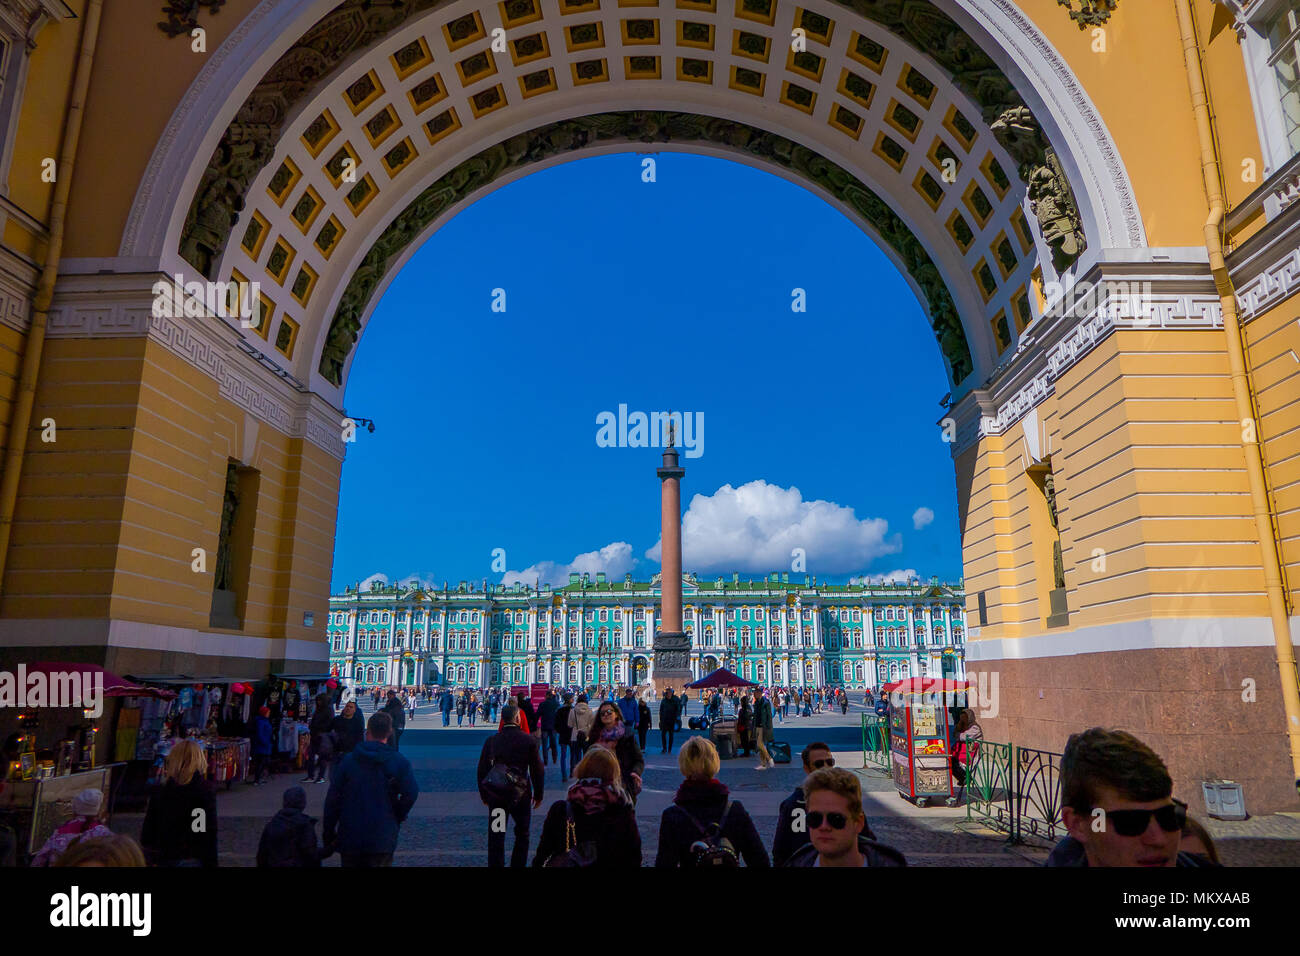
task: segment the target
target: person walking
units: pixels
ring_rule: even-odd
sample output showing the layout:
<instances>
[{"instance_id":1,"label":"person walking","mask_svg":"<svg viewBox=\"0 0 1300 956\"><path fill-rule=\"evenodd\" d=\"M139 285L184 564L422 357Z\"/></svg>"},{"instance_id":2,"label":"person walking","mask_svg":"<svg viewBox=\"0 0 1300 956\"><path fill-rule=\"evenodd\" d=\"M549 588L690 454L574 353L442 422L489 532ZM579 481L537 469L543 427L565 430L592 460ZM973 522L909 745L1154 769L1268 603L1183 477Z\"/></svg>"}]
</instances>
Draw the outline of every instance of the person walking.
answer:
<instances>
[{"instance_id":1,"label":"person walking","mask_svg":"<svg viewBox=\"0 0 1300 956\"><path fill-rule=\"evenodd\" d=\"M753 745L754 730L753 717L753 712L748 694L740 699L737 712L736 729L743 750L742 757L750 757Z\"/></svg>"},{"instance_id":2,"label":"person walking","mask_svg":"<svg viewBox=\"0 0 1300 956\"><path fill-rule=\"evenodd\" d=\"M455 706L452 694L450 690L445 689L440 692L439 696L438 705L441 716L443 727L448 727L450 723L450 716Z\"/></svg>"},{"instance_id":3,"label":"person walking","mask_svg":"<svg viewBox=\"0 0 1300 956\"><path fill-rule=\"evenodd\" d=\"M270 708L264 705L259 708L254 718L250 746L252 762L251 772L253 779L249 782L255 786L261 785L264 774L270 773L267 765L271 757L273 744L273 730L270 719Z\"/></svg>"},{"instance_id":4,"label":"person walking","mask_svg":"<svg viewBox=\"0 0 1300 956\"><path fill-rule=\"evenodd\" d=\"M323 832L326 856L338 849L343 867L390 867L397 844L400 825L405 821L419 794L410 761L388 742L395 736L391 716L384 710L372 715L366 725L365 739L342 761L325 798Z\"/></svg>"},{"instance_id":5,"label":"person walking","mask_svg":"<svg viewBox=\"0 0 1300 956\"><path fill-rule=\"evenodd\" d=\"M643 698L638 703L638 718L636 726L637 730L639 746L644 754L646 746L646 739L652 723L652 719L651 712L647 703Z\"/></svg>"},{"instance_id":6,"label":"person walking","mask_svg":"<svg viewBox=\"0 0 1300 956\"><path fill-rule=\"evenodd\" d=\"M573 697L572 693L565 693L563 699L563 703L557 710L554 716L554 723L556 731L558 747L558 756L562 780L567 780L570 775L570 767L577 764L577 760L571 761L573 730L569 718L573 711Z\"/></svg>"},{"instance_id":7,"label":"person walking","mask_svg":"<svg viewBox=\"0 0 1300 956\"><path fill-rule=\"evenodd\" d=\"M405 709L395 690L389 690L387 694L387 701L381 711L389 715L393 730L393 737L390 742L394 750L399 750L400 738L405 728Z\"/></svg>"},{"instance_id":8,"label":"person walking","mask_svg":"<svg viewBox=\"0 0 1300 956\"><path fill-rule=\"evenodd\" d=\"M572 732L571 744L572 748L572 760L575 767L584 754L589 744L591 732L595 719L595 714L589 704L587 694L579 694L578 701L569 717L569 721Z\"/></svg>"},{"instance_id":9,"label":"person walking","mask_svg":"<svg viewBox=\"0 0 1300 956\"><path fill-rule=\"evenodd\" d=\"M553 690L548 690L545 698L536 710L540 732L540 748L544 765L548 763L547 757L549 749L550 762L558 761L556 725L556 716L559 710L559 703Z\"/></svg>"},{"instance_id":10,"label":"person walking","mask_svg":"<svg viewBox=\"0 0 1300 956\"><path fill-rule=\"evenodd\" d=\"M672 750L674 735L680 720L679 700L675 695L672 688L668 688L659 706L659 726L661 738L661 753L667 754Z\"/></svg>"},{"instance_id":11,"label":"person walking","mask_svg":"<svg viewBox=\"0 0 1300 956\"><path fill-rule=\"evenodd\" d=\"M489 810L488 837L488 867L505 867L506 818L513 820L515 837L510 864L512 868L526 867L527 863L531 810L540 807L544 791L544 770L537 741L519 727L520 711L514 704L502 708L502 729L484 741L477 768L477 778L480 797Z\"/></svg>"},{"instance_id":12,"label":"person walking","mask_svg":"<svg viewBox=\"0 0 1300 956\"><path fill-rule=\"evenodd\" d=\"M693 736L684 742L678 758L679 768L684 778L676 793L672 804L662 813L655 866L664 868L697 866L697 847L701 844L714 846L713 856L730 857L738 867L742 859L748 867L770 867L770 861L752 819L741 803L731 799L728 788L715 777L721 765L716 748L705 736Z\"/></svg>"},{"instance_id":13,"label":"person walking","mask_svg":"<svg viewBox=\"0 0 1300 956\"><path fill-rule=\"evenodd\" d=\"M604 701L597 709L590 739L592 746L598 746L610 751L618 758L622 774L622 784L635 805L642 786L642 775L644 771L644 756L637 743L632 726L623 722L619 708L612 701Z\"/></svg>"},{"instance_id":14,"label":"person walking","mask_svg":"<svg viewBox=\"0 0 1300 956\"><path fill-rule=\"evenodd\" d=\"M318 694L315 700L315 708L309 723L310 740L306 773L303 782L324 783L327 769L334 752L334 742L330 735L330 729L334 720L333 709L328 694Z\"/></svg>"},{"instance_id":15,"label":"person walking","mask_svg":"<svg viewBox=\"0 0 1300 956\"><path fill-rule=\"evenodd\" d=\"M540 738L540 732L536 712L531 701L525 693L521 692L516 696L516 705L520 711L522 718L519 725L525 733Z\"/></svg>"},{"instance_id":16,"label":"person walking","mask_svg":"<svg viewBox=\"0 0 1300 956\"><path fill-rule=\"evenodd\" d=\"M339 764L346 755L350 753L363 741L365 733L365 722L354 699L345 704L342 712L333 718L330 727L330 736L334 744L334 754L329 766L329 776L332 781Z\"/></svg>"},{"instance_id":17,"label":"person walking","mask_svg":"<svg viewBox=\"0 0 1300 956\"><path fill-rule=\"evenodd\" d=\"M457 725L462 727L467 703L467 694L463 693L457 698L456 707Z\"/></svg>"},{"instance_id":18,"label":"person walking","mask_svg":"<svg viewBox=\"0 0 1300 956\"><path fill-rule=\"evenodd\" d=\"M140 843L151 866L217 867L218 822L215 794L206 779L207 761L203 748L193 738L177 740L164 761L161 786L150 796L143 823ZM194 826L199 820L204 824L200 829Z\"/></svg>"},{"instance_id":19,"label":"person walking","mask_svg":"<svg viewBox=\"0 0 1300 956\"><path fill-rule=\"evenodd\" d=\"M469 693L466 705L466 711L469 721L471 727L475 726L479 714L480 702L476 693Z\"/></svg>"},{"instance_id":20,"label":"person walking","mask_svg":"<svg viewBox=\"0 0 1300 956\"><path fill-rule=\"evenodd\" d=\"M621 772L616 756L602 748L594 748L575 768L576 780L568 789L565 799L555 802L550 808L544 821L533 867L587 865L599 868L637 868L642 863L642 843L632 802L621 785Z\"/></svg>"},{"instance_id":21,"label":"person walking","mask_svg":"<svg viewBox=\"0 0 1300 956\"><path fill-rule=\"evenodd\" d=\"M305 814L306 794L301 785L287 788L282 797L282 807L264 827L259 843L255 865L260 868L318 868L324 855L317 839L315 827L316 819Z\"/></svg>"},{"instance_id":22,"label":"person walking","mask_svg":"<svg viewBox=\"0 0 1300 956\"><path fill-rule=\"evenodd\" d=\"M849 704L847 692L842 687L839 692L842 715L846 716Z\"/></svg>"},{"instance_id":23,"label":"person walking","mask_svg":"<svg viewBox=\"0 0 1300 956\"><path fill-rule=\"evenodd\" d=\"M755 745L760 759L760 765L755 769L764 770L769 769L774 763L764 743L773 739L772 708L771 702L766 698L764 690L760 687L757 691L753 720Z\"/></svg>"},{"instance_id":24,"label":"person walking","mask_svg":"<svg viewBox=\"0 0 1300 956\"><path fill-rule=\"evenodd\" d=\"M624 723L630 728L636 728L639 718L639 711L637 699L633 690L628 687L622 699L618 701L618 707Z\"/></svg>"}]
</instances>

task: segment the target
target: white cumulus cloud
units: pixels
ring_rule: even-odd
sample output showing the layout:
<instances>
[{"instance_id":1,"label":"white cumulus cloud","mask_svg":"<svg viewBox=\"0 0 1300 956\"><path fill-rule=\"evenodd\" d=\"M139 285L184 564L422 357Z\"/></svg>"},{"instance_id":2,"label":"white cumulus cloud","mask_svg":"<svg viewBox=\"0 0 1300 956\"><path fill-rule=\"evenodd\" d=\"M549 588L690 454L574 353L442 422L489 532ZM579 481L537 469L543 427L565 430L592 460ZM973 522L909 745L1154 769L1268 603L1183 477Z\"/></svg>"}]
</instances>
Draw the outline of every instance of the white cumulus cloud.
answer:
<instances>
[{"instance_id":1,"label":"white cumulus cloud","mask_svg":"<svg viewBox=\"0 0 1300 956\"><path fill-rule=\"evenodd\" d=\"M901 569L885 573L852 577L848 580L850 585L871 584L905 584L912 580L917 579L918 575L916 569Z\"/></svg>"},{"instance_id":2,"label":"white cumulus cloud","mask_svg":"<svg viewBox=\"0 0 1300 956\"><path fill-rule=\"evenodd\" d=\"M362 580L359 585L359 592L368 592L371 588L372 584L377 583L386 586L390 583L387 575L382 573L377 572Z\"/></svg>"},{"instance_id":3,"label":"white cumulus cloud","mask_svg":"<svg viewBox=\"0 0 1300 956\"><path fill-rule=\"evenodd\" d=\"M803 570L793 566L801 555L808 573L835 574L862 568L880 556L902 551L899 535L888 536L888 522L880 518L858 518L852 508L823 500L806 501L797 487L783 488L758 479L737 487L727 484L712 495L694 495L683 519L683 568L703 572L732 570L759 573L783 570ZM645 553L648 559L660 561L661 541Z\"/></svg>"},{"instance_id":4,"label":"white cumulus cloud","mask_svg":"<svg viewBox=\"0 0 1300 956\"><path fill-rule=\"evenodd\" d=\"M922 506L917 509L912 516L915 530L920 530L932 523L935 516L933 510L927 507Z\"/></svg>"},{"instance_id":5,"label":"white cumulus cloud","mask_svg":"<svg viewBox=\"0 0 1300 956\"><path fill-rule=\"evenodd\" d=\"M568 584L570 572L587 573L594 579L597 572L603 571L610 579L621 578L636 564L631 543L619 541L607 545L598 550L580 554L568 563L549 561L539 562L520 571L507 571L500 582L507 587L518 582L530 587L539 581L543 585L559 586Z\"/></svg>"}]
</instances>

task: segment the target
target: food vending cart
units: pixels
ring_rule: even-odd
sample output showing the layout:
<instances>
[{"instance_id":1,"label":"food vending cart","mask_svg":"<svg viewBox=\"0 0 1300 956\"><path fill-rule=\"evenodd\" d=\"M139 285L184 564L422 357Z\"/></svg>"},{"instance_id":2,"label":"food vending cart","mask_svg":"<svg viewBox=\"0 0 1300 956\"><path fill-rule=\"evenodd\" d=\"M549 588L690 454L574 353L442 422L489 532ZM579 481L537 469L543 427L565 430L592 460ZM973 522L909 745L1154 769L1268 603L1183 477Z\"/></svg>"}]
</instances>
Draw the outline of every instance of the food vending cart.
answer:
<instances>
[{"instance_id":1,"label":"food vending cart","mask_svg":"<svg viewBox=\"0 0 1300 956\"><path fill-rule=\"evenodd\" d=\"M949 717L957 695L964 695L969 685L964 681L929 678L911 678L883 686L882 691L888 694L890 703L890 741L892 774L899 794L919 807L926 807L931 801L943 799L948 806L956 805L950 766Z\"/></svg>"}]
</instances>

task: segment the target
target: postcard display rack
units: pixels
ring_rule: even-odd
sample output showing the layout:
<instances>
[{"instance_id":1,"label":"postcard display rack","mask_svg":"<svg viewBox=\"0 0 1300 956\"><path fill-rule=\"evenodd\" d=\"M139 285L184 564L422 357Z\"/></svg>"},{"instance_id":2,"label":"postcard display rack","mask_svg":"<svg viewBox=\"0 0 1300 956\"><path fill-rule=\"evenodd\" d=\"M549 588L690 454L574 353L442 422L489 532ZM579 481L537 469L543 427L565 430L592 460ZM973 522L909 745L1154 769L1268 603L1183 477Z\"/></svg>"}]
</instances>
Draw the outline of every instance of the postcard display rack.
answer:
<instances>
[{"instance_id":1,"label":"postcard display rack","mask_svg":"<svg viewBox=\"0 0 1300 956\"><path fill-rule=\"evenodd\" d=\"M955 801L952 784L948 735L948 709L942 693L930 692L896 692L893 697L902 701L890 709L890 734L893 779L900 795L920 808L940 799L951 806Z\"/></svg>"}]
</instances>

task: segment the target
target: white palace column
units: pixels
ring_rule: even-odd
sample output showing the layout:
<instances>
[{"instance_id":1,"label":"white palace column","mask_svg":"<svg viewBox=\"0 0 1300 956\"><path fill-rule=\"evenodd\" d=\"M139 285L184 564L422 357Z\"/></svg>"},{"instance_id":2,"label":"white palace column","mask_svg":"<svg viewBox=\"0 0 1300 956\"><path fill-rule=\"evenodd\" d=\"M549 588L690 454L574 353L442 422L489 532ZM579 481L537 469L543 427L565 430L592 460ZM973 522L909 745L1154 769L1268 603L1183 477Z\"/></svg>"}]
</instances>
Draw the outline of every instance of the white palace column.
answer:
<instances>
[{"instance_id":1,"label":"white palace column","mask_svg":"<svg viewBox=\"0 0 1300 956\"><path fill-rule=\"evenodd\" d=\"M348 614L348 631L346 641L344 666L342 670L342 675L351 678L355 678L357 646L357 635L359 615L354 607Z\"/></svg>"}]
</instances>

